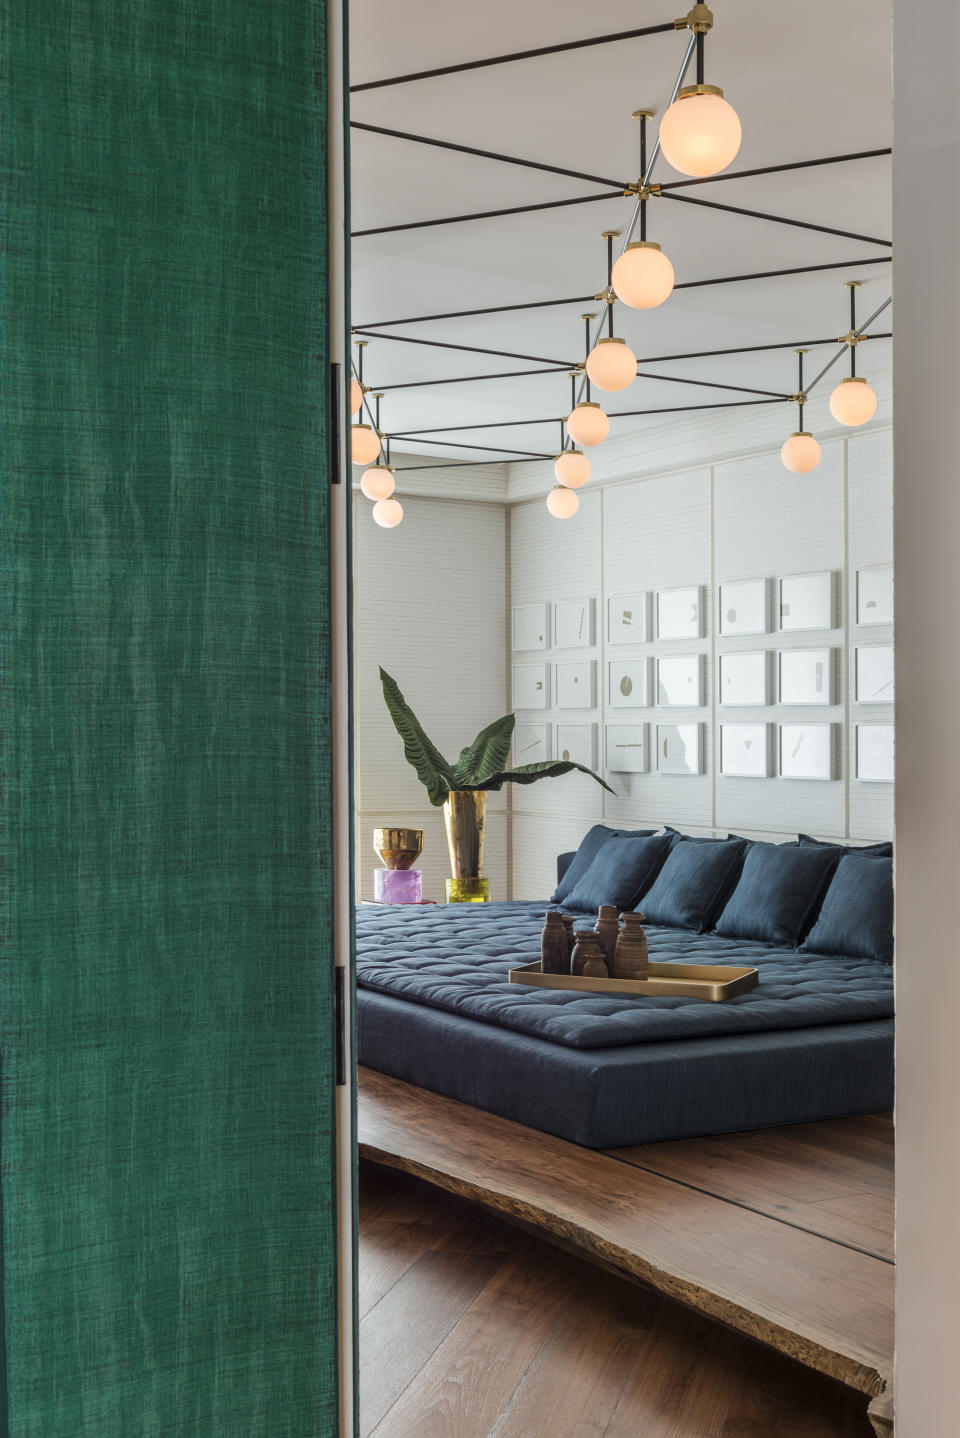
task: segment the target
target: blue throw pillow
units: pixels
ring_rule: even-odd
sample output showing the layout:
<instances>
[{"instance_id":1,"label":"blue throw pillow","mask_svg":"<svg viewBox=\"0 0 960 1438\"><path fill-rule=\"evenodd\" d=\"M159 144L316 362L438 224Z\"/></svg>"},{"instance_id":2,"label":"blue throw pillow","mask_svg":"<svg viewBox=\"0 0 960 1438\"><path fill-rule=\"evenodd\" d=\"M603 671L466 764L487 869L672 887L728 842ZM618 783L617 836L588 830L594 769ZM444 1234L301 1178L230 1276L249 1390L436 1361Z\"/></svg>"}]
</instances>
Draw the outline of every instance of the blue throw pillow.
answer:
<instances>
[{"instance_id":1,"label":"blue throw pillow","mask_svg":"<svg viewBox=\"0 0 960 1438\"><path fill-rule=\"evenodd\" d=\"M850 845L832 844L827 841L818 840L806 834L801 833L798 838L798 842L801 847L807 846L816 847L833 847L842 855L848 855L892 857L893 849L892 843L888 841L865 845Z\"/></svg>"},{"instance_id":2,"label":"blue throw pillow","mask_svg":"<svg viewBox=\"0 0 960 1438\"><path fill-rule=\"evenodd\" d=\"M606 827L602 824L597 824L590 829L582 841L574 857L559 880L557 887L550 899L550 903L562 903L587 871L595 858L605 844L614 837L646 837L654 834L655 830L625 831Z\"/></svg>"},{"instance_id":3,"label":"blue throw pillow","mask_svg":"<svg viewBox=\"0 0 960 1438\"><path fill-rule=\"evenodd\" d=\"M752 843L747 850L740 879L716 926L716 932L722 936L766 941L773 944L795 947L818 909L825 889L840 858L835 847L783 845Z\"/></svg>"},{"instance_id":4,"label":"blue throw pillow","mask_svg":"<svg viewBox=\"0 0 960 1438\"><path fill-rule=\"evenodd\" d=\"M680 839L674 845L652 886L641 898L637 906L650 923L703 932L710 929L730 896L741 871L748 844L743 839L713 840Z\"/></svg>"},{"instance_id":5,"label":"blue throw pillow","mask_svg":"<svg viewBox=\"0 0 960 1438\"><path fill-rule=\"evenodd\" d=\"M622 910L632 909L640 895L647 890L661 867L674 842L671 835L636 836L616 835L602 846L591 864L564 901L568 908L593 913L602 905L611 904Z\"/></svg>"},{"instance_id":6,"label":"blue throw pillow","mask_svg":"<svg viewBox=\"0 0 960 1438\"><path fill-rule=\"evenodd\" d=\"M893 957L893 918L894 908L892 859L888 857L858 857L848 853L840 861L816 922L802 946L803 952L871 958L890 963Z\"/></svg>"}]
</instances>

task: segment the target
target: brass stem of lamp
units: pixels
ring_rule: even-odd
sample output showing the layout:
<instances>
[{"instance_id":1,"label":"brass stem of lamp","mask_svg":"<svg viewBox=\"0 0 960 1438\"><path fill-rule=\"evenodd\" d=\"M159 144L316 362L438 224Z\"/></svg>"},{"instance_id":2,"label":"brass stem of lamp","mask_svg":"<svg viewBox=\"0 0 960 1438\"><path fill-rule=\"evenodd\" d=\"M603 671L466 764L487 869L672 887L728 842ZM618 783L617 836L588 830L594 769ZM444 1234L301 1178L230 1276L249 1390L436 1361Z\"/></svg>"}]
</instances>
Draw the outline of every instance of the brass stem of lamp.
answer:
<instances>
[{"instance_id":1,"label":"brass stem of lamp","mask_svg":"<svg viewBox=\"0 0 960 1438\"><path fill-rule=\"evenodd\" d=\"M456 878L476 878L482 876L487 798L486 790L450 790L443 806L445 828L452 875Z\"/></svg>"}]
</instances>

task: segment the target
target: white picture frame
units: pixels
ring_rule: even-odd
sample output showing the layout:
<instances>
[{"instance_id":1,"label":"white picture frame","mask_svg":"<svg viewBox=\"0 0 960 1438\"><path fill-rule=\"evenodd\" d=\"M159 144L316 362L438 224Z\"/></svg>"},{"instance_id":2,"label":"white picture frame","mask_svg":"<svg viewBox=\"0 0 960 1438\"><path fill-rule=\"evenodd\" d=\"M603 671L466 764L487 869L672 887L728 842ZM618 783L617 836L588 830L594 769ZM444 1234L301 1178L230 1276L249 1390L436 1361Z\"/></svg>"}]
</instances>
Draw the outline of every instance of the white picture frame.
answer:
<instances>
[{"instance_id":1,"label":"white picture frame","mask_svg":"<svg viewBox=\"0 0 960 1438\"><path fill-rule=\"evenodd\" d=\"M694 776L704 774L704 741L705 725L701 723L686 724L657 724L657 767L660 774L678 776Z\"/></svg>"},{"instance_id":2,"label":"white picture frame","mask_svg":"<svg viewBox=\"0 0 960 1438\"><path fill-rule=\"evenodd\" d=\"M523 664L512 666L512 684L513 710L528 710L547 709L549 705L549 670L547 664Z\"/></svg>"},{"instance_id":3,"label":"white picture frame","mask_svg":"<svg viewBox=\"0 0 960 1438\"><path fill-rule=\"evenodd\" d=\"M512 608L512 648L517 652L544 650L549 648L549 617L547 604L543 603L519 606Z\"/></svg>"},{"instance_id":4,"label":"white picture frame","mask_svg":"<svg viewBox=\"0 0 960 1438\"><path fill-rule=\"evenodd\" d=\"M608 598L607 608L607 635L609 644L633 643L646 643L650 638L650 596L648 591Z\"/></svg>"},{"instance_id":5,"label":"white picture frame","mask_svg":"<svg viewBox=\"0 0 960 1438\"><path fill-rule=\"evenodd\" d=\"M652 702L652 660L648 655L637 658L616 659L608 661L608 703L611 708L638 708L649 707Z\"/></svg>"},{"instance_id":6,"label":"white picture frame","mask_svg":"<svg viewBox=\"0 0 960 1438\"><path fill-rule=\"evenodd\" d=\"M769 778L773 771L773 725L768 723L721 723L720 728L720 773L726 777Z\"/></svg>"},{"instance_id":7,"label":"white picture frame","mask_svg":"<svg viewBox=\"0 0 960 1438\"><path fill-rule=\"evenodd\" d=\"M895 692L894 649L892 645L868 645L857 647L855 651L855 699L858 704L890 704L894 702Z\"/></svg>"},{"instance_id":8,"label":"white picture frame","mask_svg":"<svg viewBox=\"0 0 960 1438\"><path fill-rule=\"evenodd\" d=\"M697 585L657 591L657 638L670 639L702 638L704 630L704 586Z\"/></svg>"},{"instance_id":9,"label":"white picture frame","mask_svg":"<svg viewBox=\"0 0 960 1438\"><path fill-rule=\"evenodd\" d=\"M830 648L780 650L779 659L779 698L781 706L812 705L829 706L835 702L834 674L835 670L835 651Z\"/></svg>"},{"instance_id":10,"label":"white picture frame","mask_svg":"<svg viewBox=\"0 0 960 1438\"><path fill-rule=\"evenodd\" d=\"M515 726L513 737L513 752L515 764L522 765L550 759L550 727L545 724L534 724L522 723Z\"/></svg>"},{"instance_id":11,"label":"white picture frame","mask_svg":"<svg viewBox=\"0 0 960 1438\"><path fill-rule=\"evenodd\" d=\"M779 586L779 628L785 632L832 630L836 624L836 587L834 570L782 577Z\"/></svg>"},{"instance_id":12,"label":"white picture frame","mask_svg":"<svg viewBox=\"0 0 960 1438\"><path fill-rule=\"evenodd\" d=\"M771 632L771 587L767 578L751 580L731 581L720 583L718 593L718 617L719 633L724 637L740 635L756 635Z\"/></svg>"},{"instance_id":13,"label":"white picture frame","mask_svg":"<svg viewBox=\"0 0 960 1438\"><path fill-rule=\"evenodd\" d=\"M657 702L659 707L701 707L704 702L704 656L700 654L683 654L658 657L657 662Z\"/></svg>"},{"instance_id":14,"label":"white picture frame","mask_svg":"<svg viewBox=\"0 0 960 1438\"><path fill-rule=\"evenodd\" d=\"M771 650L740 651L721 654L719 658L718 696L720 705L733 706L767 706L770 702Z\"/></svg>"},{"instance_id":15,"label":"white picture frame","mask_svg":"<svg viewBox=\"0 0 960 1438\"><path fill-rule=\"evenodd\" d=\"M552 612L553 647L558 649L581 648L591 647L594 643L594 617L595 607L593 598L578 600L554 601Z\"/></svg>"},{"instance_id":16,"label":"white picture frame","mask_svg":"<svg viewBox=\"0 0 960 1438\"><path fill-rule=\"evenodd\" d=\"M795 780L829 781L835 778L835 725L828 723L781 724L779 736L779 766L781 778Z\"/></svg>"},{"instance_id":17,"label":"white picture frame","mask_svg":"<svg viewBox=\"0 0 960 1438\"><path fill-rule=\"evenodd\" d=\"M619 773L646 773L650 772L649 727L648 723L605 725L605 767L608 772Z\"/></svg>"},{"instance_id":18,"label":"white picture frame","mask_svg":"<svg viewBox=\"0 0 960 1438\"><path fill-rule=\"evenodd\" d=\"M595 660L559 661L554 666L554 706L559 709L592 709L595 705Z\"/></svg>"},{"instance_id":19,"label":"white picture frame","mask_svg":"<svg viewBox=\"0 0 960 1438\"><path fill-rule=\"evenodd\" d=\"M557 759L581 764L592 770L597 770L596 755L597 727L594 723L564 723L556 724L555 745L555 754Z\"/></svg>"},{"instance_id":20,"label":"white picture frame","mask_svg":"<svg viewBox=\"0 0 960 1438\"><path fill-rule=\"evenodd\" d=\"M856 724L855 729L855 747L856 751L855 770L856 779L861 782L893 784L895 776L895 733L893 724Z\"/></svg>"},{"instance_id":21,"label":"white picture frame","mask_svg":"<svg viewBox=\"0 0 960 1438\"><path fill-rule=\"evenodd\" d=\"M862 626L892 624L894 620L894 570L892 564L865 568L857 571L856 580L856 609L857 625Z\"/></svg>"}]
</instances>

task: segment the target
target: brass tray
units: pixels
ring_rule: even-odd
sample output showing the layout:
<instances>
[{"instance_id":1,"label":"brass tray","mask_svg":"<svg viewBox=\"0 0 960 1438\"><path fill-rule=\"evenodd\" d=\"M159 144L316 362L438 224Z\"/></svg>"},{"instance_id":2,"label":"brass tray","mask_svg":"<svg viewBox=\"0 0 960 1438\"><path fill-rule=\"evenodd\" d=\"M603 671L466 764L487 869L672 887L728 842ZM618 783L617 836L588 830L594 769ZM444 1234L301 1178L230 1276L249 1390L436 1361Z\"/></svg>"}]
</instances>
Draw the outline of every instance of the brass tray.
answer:
<instances>
[{"instance_id":1,"label":"brass tray","mask_svg":"<svg viewBox=\"0 0 960 1438\"><path fill-rule=\"evenodd\" d=\"M747 967L650 963L648 980L590 978L566 974L542 973L541 962L537 962L509 970L509 982L539 987L600 993L622 993L637 996L679 996L711 1002L721 1002L753 989L759 982L759 971L755 968Z\"/></svg>"}]
</instances>

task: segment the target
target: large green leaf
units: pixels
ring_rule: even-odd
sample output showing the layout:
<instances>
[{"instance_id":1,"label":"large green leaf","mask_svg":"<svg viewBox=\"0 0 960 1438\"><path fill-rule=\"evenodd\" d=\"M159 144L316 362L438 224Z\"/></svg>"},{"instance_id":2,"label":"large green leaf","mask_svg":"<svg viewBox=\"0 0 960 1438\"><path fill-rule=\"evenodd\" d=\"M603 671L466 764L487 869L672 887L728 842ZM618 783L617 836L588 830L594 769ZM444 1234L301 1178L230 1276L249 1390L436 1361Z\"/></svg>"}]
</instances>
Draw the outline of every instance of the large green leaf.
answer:
<instances>
[{"instance_id":1,"label":"large green leaf","mask_svg":"<svg viewBox=\"0 0 960 1438\"><path fill-rule=\"evenodd\" d=\"M455 788L483 788L489 776L503 769L507 761L515 725L515 716L511 713L495 721L480 732L472 744L462 750L454 770Z\"/></svg>"},{"instance_id":2,"label":"large green leaf","mask_svg":"<svg viewBox=\"0 0 960 1438\"><path fill-rule=\"evenodd\" d=\"M396 729L403 742L405 756L426 788L431 804L438 807L443 805L450 789L456 787L452 767L428 737L408 705L395 680L381 667L379 672L385 701Z\"/></svg>"},{"instance_id":3,"label":"large green leaf","mask_svg":"<svg viewBox=\"0 0 960 1438\"><path fill-rule=\"evenodd\" d=\"M503 770L489 777L481 787L488 790L499 790L504 783L531 784L543 778L559 777L573 770L577 770L589 775L611 793L616 793L602 778L587 767L571 761L540 761L511 769Z\"/></svg>"}]
</instances>

